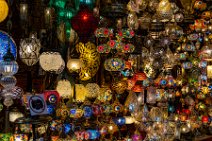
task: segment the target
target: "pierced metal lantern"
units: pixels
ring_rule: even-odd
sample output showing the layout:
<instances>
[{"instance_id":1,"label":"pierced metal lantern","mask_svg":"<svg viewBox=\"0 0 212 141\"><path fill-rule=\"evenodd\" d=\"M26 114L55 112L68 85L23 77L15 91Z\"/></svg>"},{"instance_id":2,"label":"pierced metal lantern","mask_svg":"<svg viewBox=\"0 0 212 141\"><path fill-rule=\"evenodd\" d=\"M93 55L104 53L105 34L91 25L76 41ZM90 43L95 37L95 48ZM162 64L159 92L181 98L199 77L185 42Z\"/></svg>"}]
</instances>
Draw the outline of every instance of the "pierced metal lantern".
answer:
<instances>
[{"instance_id":1,"label":"pierced metal lantern","mask_svg":"<svg viewBox=\"0 0 212 141\"><path fill-rule=\"evenodd\" d=\"M38 62L39 56L39 52L41 48L41 44L39 40L37 39L36 34L31 34L29 38L24 38L26 39L21 40L20 44L20 48L19 55L20 53L20 58L24 64L25 63L28 66L32 66Z\"/></svg>"},{"instance_id":2,"label":"pierced metal lantern","mask_svg":"<svg viewBox=\"0 0 212 141\"><path fill-rule=\"evenodd\" d=\"M62 72L65 66L65 63L62 57L59 52L43 52L40 56L39 58L39 62L42 69L48 72L56 73L58 74Z\"/></svg>"}]
</instances>

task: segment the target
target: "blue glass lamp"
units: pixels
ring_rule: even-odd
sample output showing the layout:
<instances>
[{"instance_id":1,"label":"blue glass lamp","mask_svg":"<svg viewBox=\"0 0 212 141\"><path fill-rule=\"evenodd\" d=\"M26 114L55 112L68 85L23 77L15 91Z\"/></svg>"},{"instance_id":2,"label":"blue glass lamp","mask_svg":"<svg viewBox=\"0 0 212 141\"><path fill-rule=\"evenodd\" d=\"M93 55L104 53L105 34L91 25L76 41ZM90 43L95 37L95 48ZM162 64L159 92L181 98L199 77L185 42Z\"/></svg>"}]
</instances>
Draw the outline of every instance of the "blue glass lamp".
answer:
<instances>
[{"instance_id":1,"label":"blue glass lamp","mask_svg":"<svg viewBox=\"0 0 212 141\"><path fill-rule=\"evenodd\" d=\"M0 30L0 61L4 60L3 59L3 57L7 52L9 47L10 49L10 50L13 55L16 61L17 55L17 50L16 45L13 39L5 32Z\"/></svg>"}]
</instances>

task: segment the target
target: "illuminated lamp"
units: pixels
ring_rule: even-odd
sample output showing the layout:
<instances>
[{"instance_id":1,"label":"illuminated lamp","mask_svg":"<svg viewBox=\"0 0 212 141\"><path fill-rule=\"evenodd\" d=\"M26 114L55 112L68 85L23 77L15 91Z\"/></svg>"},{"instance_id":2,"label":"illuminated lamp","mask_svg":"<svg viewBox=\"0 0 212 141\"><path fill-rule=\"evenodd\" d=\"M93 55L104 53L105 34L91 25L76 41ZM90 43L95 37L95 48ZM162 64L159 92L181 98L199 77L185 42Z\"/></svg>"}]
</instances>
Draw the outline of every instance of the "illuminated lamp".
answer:
<instances>
[{"instance_id":1,"label":"illuminated lamp","mask_svg":"<svg viewBox=\"0 0 212 141\"><path fill-rule=\"evenodd\" d=\"M24 117L23 113L22 113L16 108L12 109L9 113L9 121L11 122L15 122L15 120L19 118Z\"/></svg>"},{"instance_id":2,"label":"illuminated lamp","mask_svg":"<svg viewBox=\"0 0 212 141\"><path fill-rule=\"evenodd\" d=\"M77 15L74 16L71 20L71 24L73 29L76 31L80 38L81 38L85 41L87 37L88 37L97 29L98 25L98 19L95 17L94 16L92 11L86 6L81 6L79 11L78 11Z\"/></svg>"},{"instance_id":3,"label":"illuminated lamp","mask_svg":"<svg viewBox=\"0 0 212 141\"><path fill-rule=\"evenodd\" d=\"M60 99L60 96L58 91L54 90L45 90L44 92L44 96L47 103L50 104L55 104L59 103Z\"/></svg>"},{"instance_id":4,"label":"illuminated lamp","mask_svg":"<svg viewBox=\"0 0 212 141\"><path fill-rule=\"evenodd\" d=\"M134 79L138 81L142 81L146 79L147 77L145 73L143 72L138 72L134 74Z\"/></svg>"},{"instance_id":5,"label":"illuminated lamp","mask_svg":"<svg viewBox=\"0 0 212 141\"><path fill-rule=\"evenodd\" d=\"M65 79L61 79L63 80L59 80L56 87L57 92L59 93L61 97L65 98L69 98L72 97L72 89L70 81L69 81Z\"/></svg>"},{"instance_id":6,"label":"illuminated lamp","mask_svg":"<svg viewBox=\"0 0 212 141\"><path fill-rule=\"evenodd\" d=\"M62 72L65 66L65 63L60 53L58 52L44 52L40 55L39 60L39 62L42 69L45 71L58 74Z\"/></svg>"},{"instance_id":7,"label":"illuminated lamp","mask_svg":"<svg viewBox=\"0 0 212 141\"><path fill-rule=\"evenodd\" d=\"M16 62L14 57L12 53L11 54L10 49L9 47L7 52L3 57L3 61L0 62L0 70L1 74L9 76L11 76L17 73L18 71L19 66L18 66L17 62Z\"/></svg>"},{"instance_id":8,"label":"illuminated lamp","mask_svg":"<svg viewBox=\"0 0 212 141\"><path fill-rule=\"evenodd\" d=\"M199 54L199 58L202 60L208 61L212 61L212 56L211 58L212 54L212 45L210 44L206 44L208 45L204 45L200 51Z\"/></svg>"},{"instance_id":9,"label":"illuminated lamp","mask_svg":"<svg viewBox=\"0 0 212 141\"><path fill-rule=\"evenodd\" d=\"M0 0L0 8L1 6L0 13L0 23L5 20L8 15L9 9L7 2L4 0Z\"/></svg>"},{"instance_id":10,"label":"illuminated lamp","mask_svg":"<svg viewBox=\"0 0 212 141\"><path fill-rule=\"evenodd\" d=\"M208 78L212 78L212 65L208 65L207 68L207 76Z\"/></svg>"},{"instance_id":11,"label":"illuminated lamp","mask_svg":"<svg viewBox=\"0 0 212 141\"><path fill-rule=\"evenodd\" d=\"M95 0L80 0L80 4L82 4L86 5L91 9L93 9L94 3L95 5Z\"/></svg>"},{"instance_id":12,"label":"illuminated lamp","mask_svg":"<svg viewBox=\"0 0 212 141\"><path fill-rule=\"evenodd\" d=\"M26 134L15 134L13 135L14 141L28 141L28 135Z\"/></svg>"},{"instance_id":13,"label":"illuminated lamp","mask_svg":"<svg viewBox=\"0 0 212 141\"><path fill-rule=\"evenodd\" d=\"M135 86L134 84L134 87L132 89L133 92L139 92L137 93L142 92L143 92L144 89L143 88L141 85L136 84Z\"/></svg>"},{"instance_id":14,"label":"illuminated lamp","mask_svg":"<svg viewBox=\"0 0 212 141\"><path fill-rule=\"evenodd\" d=\"M32 66L38 62L39 56L39 52L41 48L41 44L39 40L36 38L36 34L31 34L30 37L25 39L21 40L20 45L20 52L19 50L20 57L23 63L24 63L28 66Z\"/></svg>"},{"instance_id":15,"label":"illuminated lamp","mask_svg":"<svg viewBox=\"0 0 212 141\"><path fill-rule=\"evenodd\" d=\"M123 80L119 81L112 83L112 90L113 90L118 94L123 94L127 88L128 86L128 85L127 81Z\"/></svg>"},{"instance_id":16,"label":"illuminated lamp","mask_svg":"<svg viewBox=\"0 0 212 141\"><path fill-rule=\"evenodd\" d=\"M10 51L13 55L16 60L17 56L17 52L16 45L14 41L11 36L10 36L5 32L0 30L0 61L4 60L3 59L3 55L4 57L7 52L8 52L8 48L10 48Z\"/></svg>"},{"instance_id":17,"label":"illuminated lamp","mask_svg":"<svg viewBox=\"0 0 212 141\"><path fill-rule=\"evenodd\" d=\"M74 59L70 58L67 63L67 67L70 73L71 71L71 73L74 72L78 72L82 66L82 61L79 59Z\"/></svg>"},{"instance_id":18,"label":"illuminated lamp","mask_svg":"<svg viewBox=\"0 0 212 141\"><path fill-rule=\"evenodd\" d=\"M21 2L19 6L20 6L20 19L23 20L27 20L28 16L28 4L23 2Z\"/></svg>"}]
</instances>

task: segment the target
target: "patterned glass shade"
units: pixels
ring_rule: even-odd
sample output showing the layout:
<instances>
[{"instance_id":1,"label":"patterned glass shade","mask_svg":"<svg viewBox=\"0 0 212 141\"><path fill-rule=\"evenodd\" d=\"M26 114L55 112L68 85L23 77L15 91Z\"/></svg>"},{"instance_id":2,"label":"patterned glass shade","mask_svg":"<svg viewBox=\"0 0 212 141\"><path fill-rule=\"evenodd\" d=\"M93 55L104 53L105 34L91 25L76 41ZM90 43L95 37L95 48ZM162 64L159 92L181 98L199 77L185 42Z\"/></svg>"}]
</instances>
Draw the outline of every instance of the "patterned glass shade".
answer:
<instances>
[{"instance_id":1,"label":"patterned glass shade","mask_svg":"<svg viewBox=\"0 0 212 141\"><path fill-rule=\"evenodd\" d=\"M57 92L59 93L61 97L65 98L69 98L73 96L71 95L72 93L72 89L70 81L69 81L65 79L61 79L63 80L59 80L56 87Z\"/></svg>"},{"instance_id":2,"label":"patterned glass shade","mask_svg":"<svg viewBox=\"0 0 212 141\"><path fill-rule=\"evenodd\" d=\"M38 40L34 34L29 38L28 38L21 40L20 45L20 52L19 50L20 57L23 63L24 63L29 66L32 66L38 62L39 56L39 52L41 48L41 44L39 40Z\"/></svg>"},{"instance_id":3,"label":"patterned glass shade","mask_svg":"<svg viewBox=\"0 0 212 141\"><path fill-rule=\"evenodd\" d=\"M14 87L15 87L17 81L15 77L13 76L3 76L0 81L0 84L6 89L10 89Z\"/></svg>"},{"instance_id":4,"label":"patterned glass shade","mask_svg":"<svg viewBox=\"0 0 212 141\"><path fill-rule=\"evenodd\" d=\"M62 57L59 52L44 52L40 55L39 60L39 62L42 69L48 72L58 73L56 74L58 74L62 72L65 66L65 63Z\"/></svg>"},{"instance_id":5,"label":"patterned glass shade","mask_svg":"<svg viewBox=\"0 0 212 141\"><path fill-rule=\"evenodd\" d=\"M10 50L16 60L17 56L17 52L16 45L13 39L5 32L0 30L0 61L3 60L3 56L7 53L9 47L10 49Z\"/></svg>"},{"instance_id":6,"label":"patterned glass shade","mask_svg":"<svg viewBox=\"0 0 212 141\"><path fill-rule=\"evenodd\" d=\"M13 75L17 73L19 68L19 67L16 61L1 61L0 64L0 70L1 74L6 75Z\"/></svg>"}]
</instances>

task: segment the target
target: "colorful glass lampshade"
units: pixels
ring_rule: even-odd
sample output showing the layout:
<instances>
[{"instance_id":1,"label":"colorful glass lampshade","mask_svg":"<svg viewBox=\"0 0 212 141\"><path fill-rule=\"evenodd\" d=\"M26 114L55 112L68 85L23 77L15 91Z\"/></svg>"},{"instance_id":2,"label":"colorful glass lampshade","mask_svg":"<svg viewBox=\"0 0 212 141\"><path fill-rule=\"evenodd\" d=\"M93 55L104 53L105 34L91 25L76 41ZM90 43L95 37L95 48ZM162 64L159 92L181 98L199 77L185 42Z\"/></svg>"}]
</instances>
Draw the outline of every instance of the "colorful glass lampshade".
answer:
<instances>
[{"instance_id":1,"label":"colorful glass lampshade","mask_svg":"<svg viewBox=\"0 0 212 141\"><path fill-rule=\"evenodd\" d=\"M0 0L0 8L1 6L0 13L0 23L5 20L8 15L9 11L9 8L7 3L6 0Z\"/></svg>"},{"instance_id":2,"label":"colorful glass lampshade","mask_svg":"<svg viewBox=\"0 0 212 141\"><path fill-rule=\"evenodd\" d=\"M210 61L212 60L212 56L211 58L212 54L212 45L210 44L206 44L208 45L204 45L200 51L199 54L199 58L203 60Z\"/></svg>"},{"instance_id":3,"label":"colorful glass lampshade","mask_svg":"<svg viewBox=\"0 0 212 141\"><path fill-rule=\"evenodd\" d=\"M74 59L70 58L67 63L67 67L70 73L71 72L78 72L82 66L82 61L79 59Z\"/></svg>"},{"instance_id":4,"label":"colorful glass lampshade","mask_svg":"<svg viewBox=\"0 0 212 141\"><path fill-rule=\"evenodd\" d=\"M123 80L122 80L120 81L119 81L112 83L112 90L113 90L118 94L120 94L125 93L123 92L127 89L128 85L127 81Z\"/></svg>"},{"instance_id":5,"label":"colorful glass lampshade","mask_svg":"<svg viewBox=\"0 0 212 141\"><path fill-rule=\"evenodd\" d=\"M146 79L147 77L145 73L143 72L138 72L134 74L134 79L138 81L142 81Z\"/></svg>"},{"instance_id":6,"label":"colorful glass lampshade","mask_svg":"<svg viewBox=\"0 0 212 141\"><path fill-rule=\"evenodd\" d=\"M62 72L65 67L65 63L62 57L59 52L43 52L40 56L39 58L39 62L42 69L48 72L56 73L58 74Z\"/></svg>"},{"instance_id":7,"label":"colorful glass lampshade","mask_svg":"<svg viewBox=\"0 0 212 141\"><path fill-rule=\"evenodd\" d=\"M13 141L28 141L28 135L26 134L14 134L13 137Z\"/></svg>"},{"instance_id":8,"label":"colorful glass lampshade","mask_svg":"<svg viewBox=\"0 0 212 141\"><path fill-rule=\"evenodd\" d=\"M96 29L98 25L98 20L95 16L94 18L92 11L86 6L82 6L78 12L77 15L74 16L71 20L71 22L72 28L76 31L80 38L81 37L89 37Z\"/></svg>"},{"instance_id":9,"label":"colorful glass lampshade","mask_svg":"<svg viewBox=\"0 0 212 141\"><path fill-rule=\"evenodd\" d=\"M3 60L3 55L4 57L7 52L9 47L10 49L10 50L16 60L17 56L17 50L16 45L14 41L11 36L10 36L5 32L0 30L0 61Z\"/></svg>"},{"instance_id":10,"label":"colorful glass lampshade","mask_svg":"<svg viewBox=\"0 0 212 141\"><path fill-rule=\"evenodd\" d=\"M23 113L22 113L16 108L12 109L9 113L9 121L11 122L15 122L15 120L19 118L24 117Z\"/></svg>"},{"instance_id":11,"label":"colorful glass lampshade","mask_svg":"<svg viewBox=\"0 0 212 141\"><path fill-rule=\"evenodd\" d=\"M39 52L41 48L41 44L39 40L37 39L36 34L31 34L29 38L24 38L26 39L21 40L20 45L20 49L19 51L20 57L23 63L24 63L29 66L32 66L37 63L37 62L39 58Z\"/></svg>"}]
</instances>

